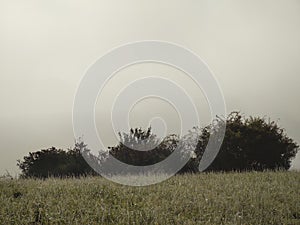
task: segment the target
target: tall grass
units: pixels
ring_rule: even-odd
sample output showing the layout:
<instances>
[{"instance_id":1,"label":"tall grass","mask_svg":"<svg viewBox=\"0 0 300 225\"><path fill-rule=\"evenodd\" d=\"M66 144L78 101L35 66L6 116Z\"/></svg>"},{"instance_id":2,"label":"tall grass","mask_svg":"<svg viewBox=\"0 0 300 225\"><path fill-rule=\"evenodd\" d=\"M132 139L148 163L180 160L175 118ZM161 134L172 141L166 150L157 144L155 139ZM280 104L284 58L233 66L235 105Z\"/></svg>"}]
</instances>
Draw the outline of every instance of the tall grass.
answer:
<instances>
[{"instance_id":1,"label":"tall grass","mask_svg":"<svg viewBox=\"0 0 300 225\"><path fill-rule=\"evenodd\" d=\"M58 179L36 180L31 179L25 180L13 180L5 179L0 181L0 224L300 224L300 172L248 172L246 173L205 173L194 175L179 175L159 184L145 187L134 187L118 185L99 177L91 177L79 179Z\"/></svg>"}]
</instances>

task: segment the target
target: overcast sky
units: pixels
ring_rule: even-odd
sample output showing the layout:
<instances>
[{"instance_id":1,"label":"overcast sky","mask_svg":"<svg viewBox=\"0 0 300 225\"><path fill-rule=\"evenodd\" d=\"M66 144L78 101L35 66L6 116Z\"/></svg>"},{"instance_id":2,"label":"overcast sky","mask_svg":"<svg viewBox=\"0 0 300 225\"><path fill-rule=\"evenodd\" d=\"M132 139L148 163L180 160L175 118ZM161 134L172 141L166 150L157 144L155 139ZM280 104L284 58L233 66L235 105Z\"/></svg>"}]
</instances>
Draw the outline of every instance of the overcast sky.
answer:
<instances>
[{"instance_id":1,"label":"overcast sky","mask_svg":"<svg viewBox=\"0 0 300 225\"><path fill-rule=\"evenodd\" d=\"M300 94L299 84L300 76L300 0L271 0L199 1L159 0L146 1L142 0L128 1L88 1L0 0L0 137L1 141L0 174L4 173L6 169L14 175L18 172L15 162L29 152L53 146L63 148L72 147L74 142L72 123L72 108L74 96L80 81L89 66L97 59L111 49L129 42L153 39L176 43L190 49L201 57L208 65L215 75L223 91L228 112L238 109L246 115L266 116L277 121L286 131L288 135L300 143L300 108L299 104ZM113 144L114 140L108 119L110 115L107 109L114 96L124 85L132 80L143 76L154 75L171 78L189 91L196 102L197 108L203 111L203 123L209 114L205 98L181 72L164 65L145 64L130 67L121 71L108 84L96 106L96 115L98 130L107 130L106 139L107 146ZM171 106L156 99L149 99L136 105L131 116L133 126L145 126L148 116L158 115L166 116L169 132L175 132L179 129L177 114ZM292 167L300 169L300 157L299 153Z\"/></svg>"}]
</instances>

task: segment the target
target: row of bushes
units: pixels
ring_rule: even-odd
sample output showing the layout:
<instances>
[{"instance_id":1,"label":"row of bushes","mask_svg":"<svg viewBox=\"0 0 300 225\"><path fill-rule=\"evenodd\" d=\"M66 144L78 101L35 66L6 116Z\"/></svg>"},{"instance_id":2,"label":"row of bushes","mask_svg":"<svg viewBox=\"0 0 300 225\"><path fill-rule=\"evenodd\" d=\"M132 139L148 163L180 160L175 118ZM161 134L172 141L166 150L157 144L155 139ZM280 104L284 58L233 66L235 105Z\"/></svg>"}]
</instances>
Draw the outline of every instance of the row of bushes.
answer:
<instances>
[{"instance_id":1,"label":"row of bushes","mask_svg":"<svg viewBox=\"0 0 300 225\"><path fill-rule=\"evenodd\" d=\"M101 166L101 162L107 157L111 155L125 163L138 166L152 165L163 160L171 154L176 148L182 139L177 135L168 135L159 145L156 135L152 133L151 128L146 130L138 129L132 129L127 133L119 134L121 141L118 145L108 148L108 152L101 152L101 158L91 155L86 145L81 141L75 142L75 147L66 151L61 149L51 148L29 153L29 155L24 157L22 161L18 160L18 165L22 172L22 177L36 177L61 176L59 177L72 176L93 175L97 174L84 159L83 155L91 157ZM284 130L278 126L276 122L272 121L268 121L264 118L258 117L251 117L247 118L243 116L238 112L232 112L226 119L226 127L225 136L219 152L214 160L207 169L207 171L225 171L266 170L289 169L291 165L291 161L295 156L298 150L298 145L290 138L286 134ZM197 144L193 150L188 149L183 146L181 150L183 154L193 154L187 163L178 173L194 172L198 171L199 164L204 153L209 138L218 127L225 122L225 119L217 118L213 123L203 128L195 128L190 132L197 136ZM155 146L152 150L146 151L142 151L136 150L144 147L148 147Z\"/></svg>"}]
</instances>

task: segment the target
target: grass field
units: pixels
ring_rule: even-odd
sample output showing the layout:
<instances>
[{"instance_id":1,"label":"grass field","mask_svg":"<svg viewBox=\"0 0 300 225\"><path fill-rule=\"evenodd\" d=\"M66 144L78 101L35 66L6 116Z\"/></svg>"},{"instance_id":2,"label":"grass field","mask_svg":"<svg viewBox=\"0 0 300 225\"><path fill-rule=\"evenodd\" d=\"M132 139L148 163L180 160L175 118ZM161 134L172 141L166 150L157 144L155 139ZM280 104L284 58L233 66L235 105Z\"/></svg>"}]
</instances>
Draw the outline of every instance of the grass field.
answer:
<instances>
[{"instance_id":1,"label":"grass field","mask_svg":"<svg viewBox=\"0 0 300 225\"><path fill-rule=\"evenodd\" d=\"M0 180L0 224L265 224L300 224L300 172L268 172L258 173L250 172L248 173L204 173L196 175L188 175L176 176L162 183L146 187L132 187L119 185L98 177L75 179L20 180Z\"/></svg>"}]
</instances>

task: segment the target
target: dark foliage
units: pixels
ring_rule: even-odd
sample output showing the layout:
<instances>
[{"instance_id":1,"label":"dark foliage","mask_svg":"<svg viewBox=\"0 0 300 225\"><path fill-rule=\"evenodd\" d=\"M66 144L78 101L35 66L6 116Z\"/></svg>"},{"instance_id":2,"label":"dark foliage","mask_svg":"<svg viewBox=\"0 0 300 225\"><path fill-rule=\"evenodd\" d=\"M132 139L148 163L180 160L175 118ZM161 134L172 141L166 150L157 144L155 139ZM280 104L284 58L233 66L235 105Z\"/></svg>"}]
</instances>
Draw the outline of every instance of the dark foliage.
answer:
<instances>
[{"instance_id":1,"label":"dark foliage","mask_svg":"<svg viewBox=\"0 0 300 225\"><path fill-rule=\"evenodd\" d=\"M121 161L128 164L137 166L141 166L152 165L163 160L170 155L176 146L176 143L178 139L177 136L173 135L167 137L159 144L158 138L151 132L151 128L149 128L145 131L141 129L135 128L137 129L131 129L129 134L123 133L124 134L119 133L120 138L121 142L117 146L113 147L109 147L109 153L116 158Z\"/></svg>"},{"instance_id":2,"label":"dark foliage","mask_svg":"<svg viewBox=\"0 0 300 225\"><path fill-rule=\"evenodd\" d=\"M104 151L101 157L93 156L82 141L77 142L74 148L68 151L54 148L54 147L30 153L24 157L23 161L18 161L18 165L22 172L22 177L34 177L45 178L51 176L57 177L74 176L80 176L90 174L95 175L95 173L84 159L82 155L91 163L99 166L109 154L121 161L130 165L141 166L152 165L166 159L178 146L183 157L188 155L190 158L188 162L178 173L194 172L198 172L199 163L203 155L210 136L220 128L220 124L224 124L225 120L218 117L212 124L201 129L194 128L187 136L180 138L176 135L169 135L161 141L151 132L151 128L146 130L138 129L131 129L129 133L119 133L121 142L117 145L113 147L109 147L109 153ZM266 170L289 169L291 165L291 161L295 156L298 150L298 146L292 139L288 137L283 129L278 126L276 122L272 121L268 121L264 118L256 117L245 118L238 112L232 112L226 120L226 128L225 137L218 154L212 163L207 169L207 171L240 171L255 170L259 171ZM197 140L197 146L191 146L190 138L196 136Z\"/></svg>"},{"instance_id":3,"label":"dark foliage","mask_svg":"<svg viewBox=\"0 0 300 225\"><path fill-rule=\"evenodd\" d=\"M18 164L17 164L22 171L22 177L26 178L31 177L43 178L52 177L62 177L75 176L75 177L87 175L91 175L95 174L94 172L87 163L82 156L80 152L84 150L86 145L82 142L75 143L75 148L66 151L53 147L34 152L30 152L29 155L24 157L22 161L18 160Z\"/></svg>"},{"instance_id":4,"label":"dark foliage","mask_svg":"<svg viewBox=\"0 0 300 225\"><path fill-rule=\"evenodd\" d=\"M274 170L281 169L285 170L289 169L291 165L291 161L296 155L299 146L290 138L286 134L284 130L278 126L276 122L272 121L268 121L264 118L256 117L245 118L238 112L233 112L228 117L226 121L226 128L225 137L218 155L208 169L210 171L229 171L234 170L238 171L253 170L261 171L264 170ZM207 144L210 134L211 126L207 126L202 130L196 151L197 157L197 161L199 161ZM222 119L217 119L217 123L222 122Z\"/></svg>"}]
</instances>

